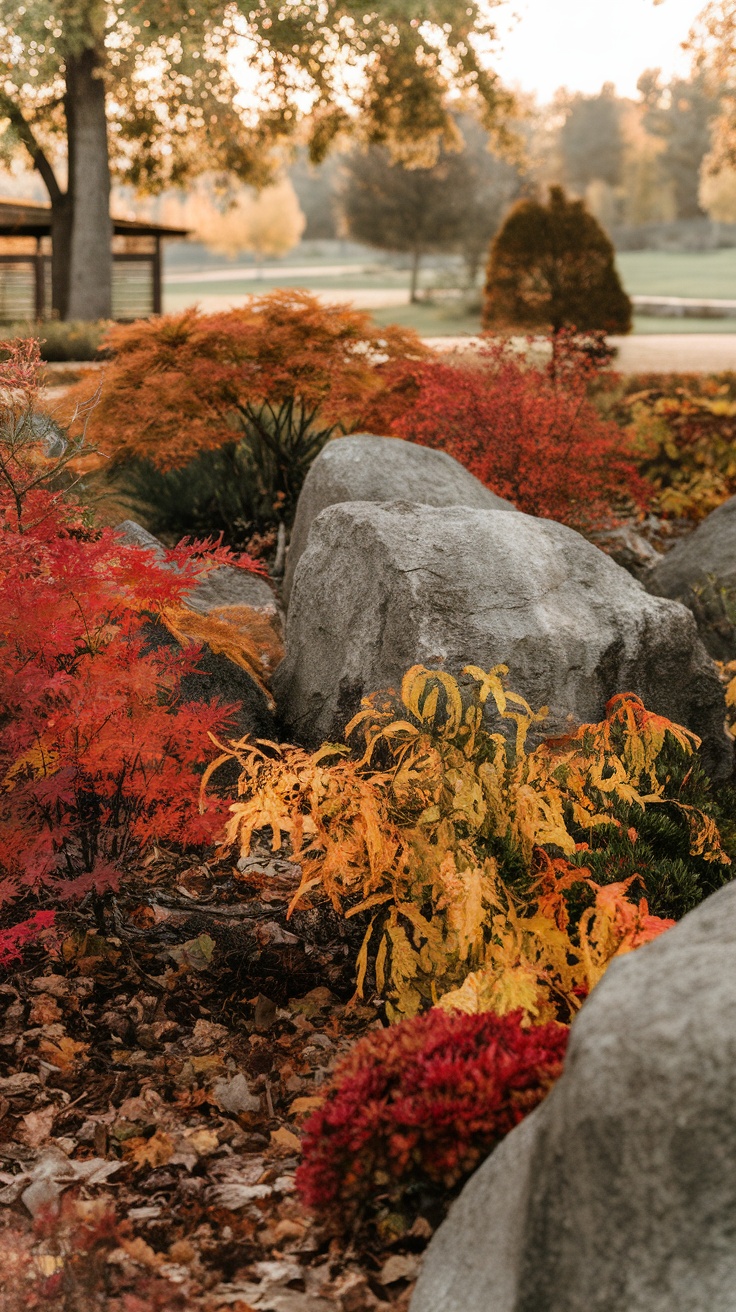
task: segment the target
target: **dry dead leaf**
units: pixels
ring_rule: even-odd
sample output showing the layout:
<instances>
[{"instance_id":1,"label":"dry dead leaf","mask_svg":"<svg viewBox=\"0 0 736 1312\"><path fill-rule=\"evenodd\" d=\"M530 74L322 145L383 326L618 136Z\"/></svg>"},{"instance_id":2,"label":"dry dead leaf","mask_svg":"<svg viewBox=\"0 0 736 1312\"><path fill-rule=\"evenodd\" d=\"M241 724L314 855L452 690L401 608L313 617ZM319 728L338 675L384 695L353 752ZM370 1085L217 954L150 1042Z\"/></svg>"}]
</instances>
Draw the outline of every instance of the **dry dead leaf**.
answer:
<instances>
[{"instance_id":1,"label":"dry dead leaf","mask_svg":"<svg viewBox=\"0 0 736 1312\"><path fill-rule=\"evenodd\" d=\"M191 1132L185 1131L185 1135L186 1145L194 1149L198 1156L205 1156L215 1151L219 1146L219 1141L217 1133L213 1130L202 1127Z\"/></svg>"},{"instance_id":2,"label":"dry dead leaf","mask_svg":"<svg viewBox=\"0 0 736 1312\"><path fill-rule=\"evenodd\" d=\"M270 1133L271 1146L285 1153L301 1152L301 1140L291 1131L283 1126L277 1130Z\"/></svg>"},{"instance_id":3,"label":"dry dead leaf","mask_svg":"<svg viewBox=\"0 0 736 1312\"><path fill-rule=\"evenodd\" d=\"M64 1036L56 1043L46 1039L40 1042L39 1051L46 1061L55 1066L64 1074L70 1074L80 1062L86 1059L86 1054L90 1045Z\"/></svg>"},{"instance_id":4,"label":"dry dead leaf","mask_svg":"<svg viewBox=\"0 0 736 1312\"><path fill-rule=\"evenodd\" d=\"M33 1093L41 1087L41 1080L37 1074L26 1071L21 1071L0 1079L0 1094L8 1098L23 1097Z\"/></svg>"},{"instance_id":5,"label":"dry dead leaf","mask_svg":"<svg viewBox=\"0 0 736 1312\"><path fill-rule=\"evenodd\" d=\"M302 1116L311 1113L320 1107L324 1101L323 1097L317 1095L297 1097L291 1104L290 1109L290 1115Z\"/></svg>"},{"instance_id":6,"label":"dry dead leaf","mask_svg":"<svg viewBox=\"0 0 736 1312\"><path fill-rule=\"evenodd\" d=\"M33 1000L29 1014L29 1024L41 1026L58 1021L62 1017L62 1012L55 999L49 994L43 993Z\"/></svg>"},{"instance_id":7,"label":"dry dead leaf","mask_svg":"<svg viewBox=\"0 0 736 1312\"><path fill-rule=\"evenodd\" d=\"M303 1237L307 1227L306 1221L295 1221L287 1218L279 1221L275 1227L273 1232L274 1242L277 1244L290 1240L299 1240Z\"/></svg>"},{"instance_id":8,"label":"dry dead leaf","mask_svg":"<svg viewBox=\"0 0 736 1312\"><path fill-rule=\"evenodd\" d=\"M65 976L50 974L51 975L40 976L31 981L30 987L33 991L38 993L49 994L56 998L62 997L69 993L70 986L68 980Z\"/></svg>"},{"instance_id":9,"label":"dry dead leaf","mask_svg":"<svg viewBox=\"0 0 736 1312\"><path fill-rule=\"evenodd\" d=\"M101 1184L121 1167L119 1162L111 1162L98 1158L86 1159L82 1161L70 1160L58 1144L50 1144L38 1155L32 1167L16 1175L6 1187L0 1190L0 1204L14 1204L20 1198L30 1213L35 1216L44 1208L53 1205L66 1188L76 1183Z\"/></svg>"},{"instance_id":10,"label":"dry dead leaf","mask_svg":"<svg viewBox=\"0 0 736 1312\"><path fill-rule=\"evenodd\" d=\"M141 1136L132 1137L123 1143L123 1154L138 1168L149 1166L153 1168L165 1165L174 1154L175 1146L170 1136L164 1131L157 1131L149 1140Z\"/></svg>"},{"instance_id":11,"label":"dry dead leaf","mask_svg":"<svg viewBox=\"0 0 736 1312\"><path fill-rule=\"evenodd\" d=\"M197 1256L196 1250L187 1238L173 1242L170 1246L168 1256L169 1260L177 1264L187 1265L195 1261Z\"/></svg>"},{"instance_id":12,"label":"dry dead leaf","mask_svg":"<svg viewBox=\"0 0 736 1312\"><path fill-rule=\"evenodd\" d=\"M402 1280L413 1280L417 1277L419 1266L418 1258L412 1254L393 1254L384 1262L379 1277L380 1284L389 1285Z\"/></svg>"},{"instance_id":13,"label":"dry dead leaf","mask_svg":"<svg viewBox=\"0 0 736 1312\"><path fill-rule=\"evenodd\" d=\"M120 1246L131 1259L151 1268L155 1268L162 1264L163 1259L161 1255L156 1253L141 1237L136 1237L131 1240L123 1239Z\"/></svg>"},{"instance_id":14,"label":"dry dead leaf","mask_svg":"<svg viewBox=\"0 0 736 1312\"><path fill-rule=\"evenodd\" d=\"M235 1115L244 1112L259 1112L261 1108L261 1100L259 1096L251 1094L245 1075L240 1072L230 1079L225 1078L217 1080L212 1087L212 1098L215 1104L221 1111Z\"/></svg>"},{"instance_id":15,"label":"dry dead leaf","mask_svg":"<svg viewBox=\"0 0 736 1312\"><path fill-rule=\"evenodd\" d=\"M37 1111L31 1111L22 1117L24 1127L23 1132L23 1139L30 1147L35 1148L39 1147L48 1140L51 1134L55 1113L54 1105L49 1105Z\"/></svg>"}]
</instances>

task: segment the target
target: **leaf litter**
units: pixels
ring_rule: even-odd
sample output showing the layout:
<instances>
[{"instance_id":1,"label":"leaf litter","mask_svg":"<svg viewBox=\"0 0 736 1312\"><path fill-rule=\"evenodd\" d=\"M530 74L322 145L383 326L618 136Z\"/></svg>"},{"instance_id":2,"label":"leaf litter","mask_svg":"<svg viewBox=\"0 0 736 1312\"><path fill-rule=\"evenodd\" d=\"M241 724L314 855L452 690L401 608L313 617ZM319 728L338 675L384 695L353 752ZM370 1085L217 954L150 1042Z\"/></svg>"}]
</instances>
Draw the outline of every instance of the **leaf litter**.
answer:
<instances>
[{"instance_id":1,"label":"leaf litter","mask_svg":"<svg viewBox=\"0 0 736 1312\"><path fill-rule=\"evenodd\" d=\"M380 1023L375 1005L352 1003L354 947L364 931L320 908L285 915L301 876L299 867L265 852L233 870L198 865L159 849L116 900L86 905L69 917L55 958L37 949L0 986L0 1269L14 1276L0 1279L0 1312L53 1307L133 1312L232 1309L236 1312L375 1312L407 1309L421 1251L432 1231L415 1227L410 1235L339 1240L324 1231L300 1201L294 1185L303 1122L320 1103L320 1091L338 1061L364 1032Z\"/></svg>"}]
</instances>

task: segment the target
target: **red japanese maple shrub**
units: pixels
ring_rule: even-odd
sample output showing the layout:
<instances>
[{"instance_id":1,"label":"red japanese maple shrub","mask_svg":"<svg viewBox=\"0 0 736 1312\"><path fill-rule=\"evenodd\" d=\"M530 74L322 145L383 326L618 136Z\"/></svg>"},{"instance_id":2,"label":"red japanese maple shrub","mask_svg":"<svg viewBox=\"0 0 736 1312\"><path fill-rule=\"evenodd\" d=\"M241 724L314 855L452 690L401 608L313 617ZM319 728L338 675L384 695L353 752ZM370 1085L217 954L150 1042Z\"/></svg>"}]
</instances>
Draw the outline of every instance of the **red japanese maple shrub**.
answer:
<instances>
[{"instance_id":1,"label":"red japanese maple shrub","mask_svg":"<svg viewBox=\"0 0 736 1312\"><path fill-rule=\"evenodd\" d=\"M211 798L200 814L198 794L201 769L211 752L208 731L221 733L231 709L211 703L182 705L179 697L182 677L196 665L198 650L150 649L149 625L171 606L178 605L195 577L221 563L253 565L220 548L202 554L202 543L168 553L175 570L164 571L151 556L125 544L111 529L90 529L77 507L57 485L70 450L48 454L65 443L38 411L34 348L23 343L0 368L0 648L3 670L0 686L0 906L0 963L16 959L23 945L52 924L54 910L74 898L113 889L136 856L156 840L195 846L210 841L221 821L222 804Z\"/></svg>"},{"instance_id":2,"label":"red japanese maple shrub","mask_svg":"<svg viewBox=\"0 0 736 1312\"><path fill-rule=\"evenodd\" d=\"M475 358L463 364L399 360L385 366L387 386L363 418L363 426L448 452L498 495L509 498L525 513L551 518L582 530L614 523L619 512L646 505L652 491L638 473L625 447L626 438L617 424L602 417L588 398L589 381L597 363L595 351L573 350L574 343L558 343L550 366L533 366L506 344L485 345Z\"/></svg>"},{"instance_id":3,"label":"red japanese maple shrub","mask_svg":"<svg viewBox=\"0 0 736 1312\"><path fill-rule=\"evenodd\" d=\"M302 1162L297 1173L297 1186L305 1202L339 1227L353 1224L369 1205L396 1204L420 1206L440 1190L445 1194L460 1184L503 1136L540 1102L561 1072L568 1035L567 1027L554 1023L523 1028L520 1013L463 1015L435 1008L423 1015L371 1033L359 1041L336 1071L322 1106L306 1122Z\"/></svg>"}]
</instances>

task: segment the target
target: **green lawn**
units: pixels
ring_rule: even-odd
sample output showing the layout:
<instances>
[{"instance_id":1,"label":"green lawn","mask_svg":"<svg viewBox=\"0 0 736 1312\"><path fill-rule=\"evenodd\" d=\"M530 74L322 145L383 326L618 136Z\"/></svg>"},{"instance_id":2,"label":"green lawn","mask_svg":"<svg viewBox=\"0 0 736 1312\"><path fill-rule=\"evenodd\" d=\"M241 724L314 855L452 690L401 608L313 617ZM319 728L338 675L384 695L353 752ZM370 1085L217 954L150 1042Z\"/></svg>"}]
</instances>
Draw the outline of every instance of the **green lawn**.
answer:
<instances>
[{"instance_id":1,"label":"green lawn","mask_svg":"<svg viewBox=\"0 0 736 1312\"><path fill-rule=\"evenodd\" d=\"M633 321L633 333L637 335L645 334L721 334L736 333L736 319L692 318L658 317L654 316L635 315Z\"/></svg>"},{"instance_id":2,"label":"green lawn","mask_svg":"<svg viewBox=\"0 0 736 1312\"><path fill-rule=\"evenodd\" d=\"M618 253L616 261L624 285L629 295L652 295L736 299L736 248L712 251L694 252L640 251Z\"/></svg>"},{"instance_id":3,"label":"green lawn","mask_svg":"<svg viewBox=\"0 0 736 1312\"><path fill-rule=\"evenodd\" d=\"M356 260L355 273L343 269L340 276L326 276L315 259L313 271L291 274L286 263L279 278L236 275L224 268L221 276L203 281L187 278L187 271L170 270L164 289L165 310L174 312L199 301L204 309L219 307L228 300L263 293L277 286L304 286L327 295L332 291L370 291L374 297L382 290L389 292L408 287L408 272ZM621 252L616 259L626 290L632 295L660 295L736 299L736 249L699 252L667 252L651 251ZM370 312L380 324L394 323L414 328L425 336L475 334L480 330L479 316L467 313L459 304L441 300L417 305L376 305L371 297ZM636 316L633 331L638 334L736 333L736 319L688 319ZM312 263L303 257L294 263ZM433 275L428 269L426 277L430 282Z\"/></svg>"},{"instance_id":4,"label":"green lawn","mask_svg":"<svg viewBox=\"0 0 736 1312\"><path fill-rule=\"evenodd\" d=\"M404 327L415 329L420 335L428 337L437 336L475 335L481 331L480 315L467 313L458 306L444 302L433 303L429 302L371 309L372 318L381 325L395 324Z\"/></svg>"}]
</instances>

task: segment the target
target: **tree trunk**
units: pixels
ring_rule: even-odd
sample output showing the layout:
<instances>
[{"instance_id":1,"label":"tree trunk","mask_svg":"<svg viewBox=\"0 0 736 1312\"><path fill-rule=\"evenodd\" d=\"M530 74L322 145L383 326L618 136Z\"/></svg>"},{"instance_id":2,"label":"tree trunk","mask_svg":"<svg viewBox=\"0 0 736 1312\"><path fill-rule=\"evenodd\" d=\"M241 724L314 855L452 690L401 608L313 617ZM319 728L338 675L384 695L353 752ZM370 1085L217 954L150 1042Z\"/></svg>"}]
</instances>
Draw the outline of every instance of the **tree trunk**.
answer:
<instances>
[{"instance_id":1,"label":"tree trunk","mask_svg":"<svg viewBox=\"0 0 736 1312\"><path fill-rule=\"evenodd\" d=\"M104 82L102 76L101 61L95 49L87 49L77 56L67 58L67 86L66 103L69 150L69 189L73 198L69 252L69 295L66 317L70 319L93 320L112 317L112 224L110 216L110 176Z\"/></svg>"},{"instance_id":2,"label":"tree trunk","mask_svg":"<svg viewBox=\"0 0 736 1312\"><path fill-rule=\"evenodd\" d=\"M62 191L51 163L35 137L32 128L25 118L20 108L10 97L0 92L0 114L7 116L30 155L34 167L39 173L47 189L51 205L52 269L52 310L61 318L65 318L68 301L72 201L70 184L66 193Z\"/></svg>"},{"instance_id":3,"label":"tree trunk","mask_svg":"<svg viewBox=\"0 0 736 1312\"><path fill-rule=\"evenodd\" d=\"M69 300L72 200L68 192L52 198L51 209L52 267L52 310L55 316L63 320L67 317Z\"/></svg>"},{"instance_id":4,"label":"tree trunk","mask_svg":"<svg viewBox=\"0 0 736 1312\"><path fill-rule=\"evenodd\" d=\"M419 299L418 292L418 283L421 255L421 251L416 247L412 253L411 279L410 286L410 304L418 303Z\"/></svg>"}]
</instances>

